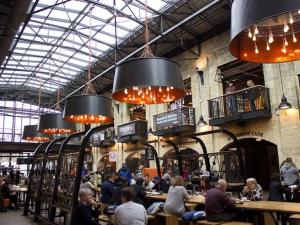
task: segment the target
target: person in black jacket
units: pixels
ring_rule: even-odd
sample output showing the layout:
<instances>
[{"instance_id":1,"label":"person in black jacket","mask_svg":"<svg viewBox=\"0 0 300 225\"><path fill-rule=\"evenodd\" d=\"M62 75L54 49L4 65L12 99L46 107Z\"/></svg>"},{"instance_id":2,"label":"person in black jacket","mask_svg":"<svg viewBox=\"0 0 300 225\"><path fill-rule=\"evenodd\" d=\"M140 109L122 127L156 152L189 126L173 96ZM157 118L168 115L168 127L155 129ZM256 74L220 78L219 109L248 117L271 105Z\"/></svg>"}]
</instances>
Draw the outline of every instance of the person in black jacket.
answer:
<instances>
[{"instance_id":1,"label":"person in black jacket","mask_svg":"<svg viewBox=\"0 0 300 225\"><path fill-rule=\"evenodd\" d=\"M121 195L121 191L124 187L128 187L128 183L127 179L119 176L115 175L115 181L113 191L112 200L112 204L116 205L120 205L122 204Z\"/></svg>"},{"instance_id":2,"label":"person in black jacket","mask_svg":"<svg viewBox=\"0 0 300 225\"><path fill-rule=\"evenodd\" d=\"M136 180L136 184L134 186L134 202L138 203L139 204L143 205L145 204L146 194L146 190L144 186L143 185L144 179L141 177L136 177L135 180Z\"/></svg>"},{"instance_id":3,"label":"person in black jacket","mask_svg":"<svg viewBox=\"0 0 300 225\"><path fill-rule=\"evenodd\" d=\"M271 180L269 188L269 195L268 200L271 201L285 201L284 198L284 194L286 191L284 187L281 182L279 173L274 173L271 178ZM277 218L280 218L282 222L282 225L286 225L286 220L288 217L289 216L282 213L277 213Z\"/></svg>"},{"instance_id":4,"label":"person in black jacket","mask_svg":"<svg viewBox=\"0 0 300 225\"><path fill-rule=\"evenodd\" d=\"M101 192L101 203L107 204L111 204L113 193L114 185L114 181L113 174L109 174L108 176L107 174L107 180L102 183Z\"/></svg>"},{"instance_id":5,"label":"person in black jacket","mask_svg":"<svg viewBox=\"0 0 300 225\"><path fill-rule=\"evenodd\" d=\"M72 220L71 225L99 225L97 218L99 214L98 210L93 208L93 206L97 204L96 203L92 198L93 194L91 190L87 188L81 188L79 194L80 201L77 206L74 214Z\"/></svg>"},{"instance_id":6,"label":"person in black jacket","mask_svg":"<svg viewBox=\"0 0 300 225\"><path fill-rule=\"evenodd\" d=\"M268 200L271 201L284 201L284 195L283 195L285 191L284 187L281 182L280 179L280 174L278 173L276 173L272 175L270 184L269 189L269 195Z\"/></svg>"}]
</instances>

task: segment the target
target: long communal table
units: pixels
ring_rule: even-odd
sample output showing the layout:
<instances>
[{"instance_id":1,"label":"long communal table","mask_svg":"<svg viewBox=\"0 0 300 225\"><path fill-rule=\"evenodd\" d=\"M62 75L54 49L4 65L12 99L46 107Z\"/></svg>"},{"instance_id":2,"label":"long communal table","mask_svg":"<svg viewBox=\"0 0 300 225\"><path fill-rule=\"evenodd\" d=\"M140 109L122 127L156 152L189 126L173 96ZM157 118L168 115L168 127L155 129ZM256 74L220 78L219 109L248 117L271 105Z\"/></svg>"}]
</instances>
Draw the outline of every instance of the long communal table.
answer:
<instances>
[{"instance_id":1,"label":"long communal table","mask_svg":"<svg viewBox=\"0 0 300 225\"><path fill-rule=\"evenodd\" d=\"M236 204L235 208L242 209L259 211L266 212L270 213L275 212L290 214L300 214L300 203L283 202L267 201L246 201L248 202L244 202L241 204ZM205 197L201 195L197 195L195 196L191 196L193 197L186 201L188 203L200 205L204 205L205 203ZM162 194L160 195L147 195L147 199L148 198L152 200L162 201L166 201L167 197L167 194ZM273 218L276 225L277 223L274 217Z\"/></svg>"}]
</instances>

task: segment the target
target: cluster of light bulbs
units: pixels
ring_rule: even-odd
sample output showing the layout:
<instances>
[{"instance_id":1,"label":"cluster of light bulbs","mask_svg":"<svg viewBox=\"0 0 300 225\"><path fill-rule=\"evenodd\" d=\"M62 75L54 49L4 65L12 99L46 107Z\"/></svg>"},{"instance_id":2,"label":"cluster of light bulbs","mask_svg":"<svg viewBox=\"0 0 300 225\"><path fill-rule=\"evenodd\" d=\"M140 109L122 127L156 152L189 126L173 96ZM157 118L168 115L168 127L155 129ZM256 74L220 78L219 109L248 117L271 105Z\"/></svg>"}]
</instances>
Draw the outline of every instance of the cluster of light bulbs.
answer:
<instances>
[{"instance_id":1,"label":"cluster of light bulbs","mask_svg":"<svg viewBox=\"0 0 300 225\"><path fill-rule=\"evenodd\" d=\"M110 120L109 118L101 115L70 115L72 116L66 118L64 119L70 122L87 123L102 123L106 122Z\"/></svg>"},{"instance_id":2,"label":"cluster of light bulbs","mask_svg":"<svg viewBox=\"0 0 300 225\"><path fill-rule=\"evenodd\" d=\"M71 133L74 131L70 129L64 129L52 128L48 128L50 129L45 129L39 132L42 132L40 133L51 134L66 134Z\"/></svg>"},{"instance_id":3,"label":"cluster of light bulbs","mask_svg":"<svg viewBox=\"0 0 300 225\"><path fill-rule=\"evenodd\" d=\"M291 13L290 12L288 20L284 20L283 29L283 46L281 50L283 54L287 53L287 49L286 48L288 45L289 44L287 39L286 37L286 33L290 31L291 28L292 32L292 40L295 44L298 41L295 34L293 25L294 23L294 19ZM259 30L257 25L254 25L253 29L252 31L250 27L248 30L248 37L254 41L254 50L256 54L260 53L256 43L258 34L259 34ZM266 42L266 50L268 51L272 50L271 49L270 45L274 42L274 38L272 30L270 25L269 30L268 40ZM298 10L298 14L300 14L300 10Z\"/></svg>"},{"instance_id":4,"label":"cluster of light bulbs","mask_svg":"<svg viewBox=\"0 0 300 225\"><path fill-rule=\"evenodd\" d=\"M164 99L165 102L169 102L173 100L174 98L170 92L175 88L172 86L164 86L154 87L150 86L146 87L137 87L135 86L129 89L124 89L125 98L128 99L134 103L135 102L139 102L141 103L150 101L155 103L158 98L160 99Z\"/></svg>"},{"instance_id":5,"label":"cluster of light bulbs","mask_svg":"<svg viewBox=\"0 0 300 225\"><path fill-rule=\"evenodd\" d=\"M29 141L44 142L51 140L47 137L26 137L25 141L26 140Z\"/></svg>"},{"instance_id":6,"label":"cluster of light bulbs","mask_svg":"<svg viewBox=\"0 0 300 225\"><path fill-rule=\"evenodd\" d=\"M142 105L138 105L132 108L129 109L132 111L140 109L144 109L143 110L145 109L145 105L144 104Z\"/></svg>"}]
</instances>

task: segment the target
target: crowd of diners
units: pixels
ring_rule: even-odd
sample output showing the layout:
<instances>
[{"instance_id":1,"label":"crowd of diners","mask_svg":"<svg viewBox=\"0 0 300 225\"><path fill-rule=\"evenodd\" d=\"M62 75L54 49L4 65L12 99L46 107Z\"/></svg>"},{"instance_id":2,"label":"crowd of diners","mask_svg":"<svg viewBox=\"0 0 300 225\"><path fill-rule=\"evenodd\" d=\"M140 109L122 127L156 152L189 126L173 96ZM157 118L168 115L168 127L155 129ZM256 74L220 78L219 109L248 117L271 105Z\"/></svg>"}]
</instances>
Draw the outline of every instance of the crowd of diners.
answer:
<instances>
[{"instance_id":1,"label":"crowd of diners","mask_svg":"<svg viewBox=\"0 0 300 225\"><path fill-rule=\"evenodd\" d=\"M9 169L2 170L0 177L0 211L6 211L7 209L18 210L19 208L19 203L16 190L21 186L26 185L27 180L22 173L18 170Z\"/></svg>"},{"instance_id":2,"label":"crowd of diners","mask_svg":"<svg viewBox=\"0 0 300 225\"><path fill-rule=\"evenodd\" d=\"M220 179L213 183L207 174L201 176L198 185L194 186L193 191L189 190L183 177L179 176L173 176L172 171L168 168L161 178L157 177L150 179L149 175L141 172L133 176L124 163L121 169L115 173L108 169L111 173L101 173L105 176L100 185L93 185L87 174L82 179L79 195L79 202L72 221L72 225L95 225L100 223L97 220L99 213L98 209L100 204L107 206L103 212L114 217L114 224L119 225L142 225L147 224L147 214L154 214L161 211L181 217L191 213L186 211L185 202L194 195L204 195L206 204L197 206L194 213L210 221L226 222L234 220L237 221L245 221L260 224L259 219L261 212L240 210L236 208L235 205L244 201L259 201L263 200L276 201L292 201L297 202L300 200L299 195L300 188L299 179L299 171L290 157L281 164L280 173L273 174L269 188L269 195L264 195L262 187L258 184L255 178L250 178L246 179L245 186L234 196L231 192L227 192L227 183L225 179ZM151 202L147 196L152 192L156 194L167 193L167 198L165 202ZM287 215L281 214L277 215L278 220L282 220L282 224L285 224Z\"/></svg>"}]
</instances>

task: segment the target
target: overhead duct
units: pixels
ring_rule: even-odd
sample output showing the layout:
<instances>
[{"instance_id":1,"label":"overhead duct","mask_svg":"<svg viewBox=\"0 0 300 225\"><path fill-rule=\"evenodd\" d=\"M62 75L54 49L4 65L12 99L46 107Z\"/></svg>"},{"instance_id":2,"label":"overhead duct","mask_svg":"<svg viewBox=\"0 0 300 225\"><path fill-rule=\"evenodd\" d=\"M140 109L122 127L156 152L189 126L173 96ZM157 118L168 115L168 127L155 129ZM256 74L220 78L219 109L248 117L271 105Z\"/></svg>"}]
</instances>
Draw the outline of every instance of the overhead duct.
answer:
<instances>
[{"instance_id":1,"label":"overhead duct","mask_svg":"<svg viewBox=\"0 0 300 225\"><path fill-rule=\"evenodd\" d=\"M5 27L2 38L0 41L0 47L1 45L0 54L0 65L2 65L5 58L8 54L11 46L13 42L15 36L22 22L25 18L26 13L31 3L31 0L16 0L12 8Z\"/></svg>"}]
</instances>

